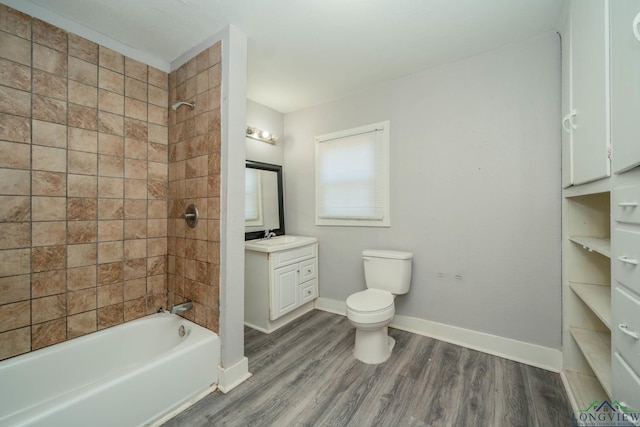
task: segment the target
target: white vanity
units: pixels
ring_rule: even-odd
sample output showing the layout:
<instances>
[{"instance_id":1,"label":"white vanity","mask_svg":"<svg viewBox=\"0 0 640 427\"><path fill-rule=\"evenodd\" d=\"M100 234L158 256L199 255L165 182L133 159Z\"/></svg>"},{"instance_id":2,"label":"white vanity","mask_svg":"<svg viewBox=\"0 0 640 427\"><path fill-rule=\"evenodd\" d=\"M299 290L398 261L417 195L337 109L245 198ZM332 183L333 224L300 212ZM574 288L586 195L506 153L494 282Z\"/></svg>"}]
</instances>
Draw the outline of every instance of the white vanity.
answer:
<instances>
[{"instance_id":1,"label":"white vanity","mask_svg":"<svg viewBox=\"0 0 640 427\"><path fill-rule=\"evenodd\" d=\"M317 239L313 237L283 235L267 239L245 241L245 325L265 333L270 333L313 309L313 302L318 296L318 277L317 272L318 246Z\"/></svg>"}]
</instances>

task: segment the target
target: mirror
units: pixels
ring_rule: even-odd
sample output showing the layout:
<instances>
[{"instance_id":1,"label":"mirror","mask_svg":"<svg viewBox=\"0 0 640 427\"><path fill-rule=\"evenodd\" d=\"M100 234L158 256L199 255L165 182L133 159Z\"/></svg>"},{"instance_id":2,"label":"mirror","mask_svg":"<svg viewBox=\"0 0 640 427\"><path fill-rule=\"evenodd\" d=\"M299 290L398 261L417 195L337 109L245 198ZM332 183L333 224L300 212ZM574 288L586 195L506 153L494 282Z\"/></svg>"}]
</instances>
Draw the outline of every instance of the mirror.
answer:
<instances>
[{"instance_id":1,"label":"mirror","mask_svg":"<svg viewBox=\"0 0 640 427\"><path fill-rule=\"evenodd\" d=\"M284 219L282 166L252 161L247 160L245 171L245 241L264 237L265 230L271 230L277 235L285 235Z\"/></svg>"}]
</instances>

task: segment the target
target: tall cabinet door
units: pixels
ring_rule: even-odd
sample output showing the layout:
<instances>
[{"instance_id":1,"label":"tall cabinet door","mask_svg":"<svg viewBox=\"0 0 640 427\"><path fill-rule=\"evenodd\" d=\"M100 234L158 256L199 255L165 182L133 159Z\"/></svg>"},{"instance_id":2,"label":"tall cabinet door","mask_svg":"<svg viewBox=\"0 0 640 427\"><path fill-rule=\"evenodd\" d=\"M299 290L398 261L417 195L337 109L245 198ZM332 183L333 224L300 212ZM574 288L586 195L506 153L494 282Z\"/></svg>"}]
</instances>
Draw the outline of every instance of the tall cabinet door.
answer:
<instances>
[{"instance_id":1,"label":"tall cabinet door","mask_svg":"<svg viewBox=\"0 0 640 427\"><path fill-rule=\"evenodd\" d=\"M608 120L609 116L608 79L608 1L598 0L573 0L571 4L571 39L572 107L576 111L573 120L573 183L578 185L610 176L610 165L608 157L609 137Z\"/></svg>"},{"instance_id":2,"label":"tall cabinet door","mask_svg":"<svg viewBox=\"0 0 640 427\"><path fill-rule=\"evenodd\" d=\"M612 160L613 172L619 173L640 165L640 77L640 21L640 0L615 0L611 2L610 19L611 97L611 142L613 147Z\"/></svg>"},{"instance_id":3,"label":"tall cabinet door","mask_svg":"<svg viewBox=\"0 0 640 427\"><path fill-rule=\"evenodd\" d=\"M299 268L298 263L284 267L278 268L274 270L274 276L272 294L272 298L270 310L270 320L274 320L284 314L298 307L299 295L298 289L299 281Z\"/></svg>"},{"instance_id":4,"label":"tall cabinet door","mask_svg":"<svg viewBox=\"0 0 640 427\"><path fill-rule=\"evenodd\" d=\"M572 141L572 127L573 119L572 115L571 94L571 35L570 26L571 18L570 13L566 18L561 30L562 70L562 116L563 114L562 125L563 129L562 136L562 182L563 188L567 188L573 184L573 164Z\"/></svg>"}]
</instances>

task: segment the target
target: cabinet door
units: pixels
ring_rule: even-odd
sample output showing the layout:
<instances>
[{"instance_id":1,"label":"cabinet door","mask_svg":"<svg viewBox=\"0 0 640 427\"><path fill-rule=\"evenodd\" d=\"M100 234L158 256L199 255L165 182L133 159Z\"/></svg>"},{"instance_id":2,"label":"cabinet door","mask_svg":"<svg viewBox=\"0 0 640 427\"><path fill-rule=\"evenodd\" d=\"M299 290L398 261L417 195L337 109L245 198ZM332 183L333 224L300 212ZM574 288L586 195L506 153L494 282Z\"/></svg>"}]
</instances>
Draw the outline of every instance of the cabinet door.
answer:
<instances>
[{"instance_id":1,"label":"cabinet door","mask_svg":"<svg viewBox=\"0 0 640 427\"><path fill-rule=\"evenodd\" d=\"M273 287L271 295L270 320L274 320L286 313L293 310L299 306L299 294L298 290L299 278L299 264L294 264L288 266L279 268L274 270L274 276Z\"/></svg>"},{"instance_id":2,"label":"cabinet door","mask_svg":"<svg viewBox=\"0 0 640 427\"><path fill-rule=\"evenodd\" d=\"M561 35L562 66L562 125L563 129L562 136L562 182L563 188L567 188L573 184L573 171L572 134L572 119L571 114L572 110L571 99L571 44L570 39L571 35L570 28L571 16L569 14L564 22Z\"/></svg>"},{"instance_id":3,"label":"cabinet door","mask_svg":"<svg viewBox=\"0 0 640 427\"><path fill-rule=\"evenodd\" d=\"M607 153L609 141L608 124L609 107L608 88L608 1L598 0L574 0L571 4L571 38L572 108L575 109L573 136L573 184L581 184L610 176L610 165Z\"/></svg>"},{"instance_id":4,"label":"cabinet door","mask_svg":"<svg viewBox=\"0 0 640 427\"><path fill-rule=\"evenodd\" d=\"M636 0L611 0L610 19L611 101L611 121L612 165L614 173L619 173L636 166L640 165L640 28L640 1Z\"/></svg>"}]
</instances>

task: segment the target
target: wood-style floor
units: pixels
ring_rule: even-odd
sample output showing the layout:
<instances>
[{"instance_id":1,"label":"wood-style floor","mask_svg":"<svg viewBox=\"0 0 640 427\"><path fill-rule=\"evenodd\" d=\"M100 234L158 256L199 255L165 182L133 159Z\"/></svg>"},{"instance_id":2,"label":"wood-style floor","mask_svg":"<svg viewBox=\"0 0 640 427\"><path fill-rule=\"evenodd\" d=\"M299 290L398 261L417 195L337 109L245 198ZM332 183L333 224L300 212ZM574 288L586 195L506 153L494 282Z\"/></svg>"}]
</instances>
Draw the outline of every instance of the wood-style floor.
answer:
<instances>
[{"instance_id":1,"label":"wood-style floor","mask_svg":"<svg viewBox=\"0 0 640 427\"><path fill-rule=\"evenodd\" d=\"M225 395L219 392L213 393L166 423L163 427L209 426L452 426L531 426L550 427L571 425L571 410L559 375L550 372L433 339L393 329L388 332L397 341L392 355L384 364L368 365L355 359L352 354L355 331L345 317L320 311L314 311L269 335L245 328L245 351L253 377Z\"/></svg>"}]
</instances>

